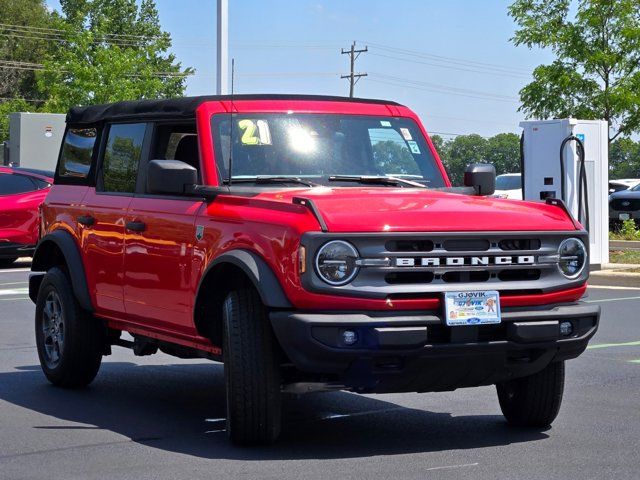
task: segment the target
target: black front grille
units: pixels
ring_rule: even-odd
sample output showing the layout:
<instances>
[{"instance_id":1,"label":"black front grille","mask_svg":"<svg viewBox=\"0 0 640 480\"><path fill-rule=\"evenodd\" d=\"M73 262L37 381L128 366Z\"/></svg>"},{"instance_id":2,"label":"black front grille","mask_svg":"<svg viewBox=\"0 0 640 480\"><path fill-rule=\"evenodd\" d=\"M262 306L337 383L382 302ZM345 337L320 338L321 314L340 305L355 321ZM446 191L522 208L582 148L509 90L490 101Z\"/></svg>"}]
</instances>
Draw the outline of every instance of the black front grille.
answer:
<instances>
[{"instance_id":1,"label":"black front grille","mask_svg":"<svg viewBox=\"0 0 640 480\"><path fill-rule=\"evenodd\" d=\"M611 208L618 211L635 211L640 210L640 199L615 199L611 201Z\"/></svg>"},{"instance_id":2,"label":"black front grille","mask_svg":"<svg viewBox=\"0 0 640 480\"><path fill-rule=\"evenodd\" d=\"M387 251L392 252L429 252L433 250L434 246L434 242L429 240L418 240L405 239L401 240L393 240L386 243L385 247Z\"/></svg>"},{"instance_id":3,"label":"black front grille","mask_svg":"<svg viewBox=\"0 0 640 480\"><path fill-rule=\"evenodd\" d=\"M526 239L528 238L520 239L509 239L501 240L498 245L500 249L507 251L522 250L536 250L540 249L541 245L541 241L538 239Z\"/></svg>"},{"instance_id":4,"label":"black front grille","mask_svg":"<svg viewBox=\"0 0 640 480\"><path fill-rule=\"evenodd\" d=\"M489 250L491 244L488 240L484 239L453 239L449 240L445 240L443 244L444 250L451 252L483 252Z\"/></svg>"},{"instance_id":5,"label":"black front grille","mask_svg":"<svg viewBox=\"0 0 640 480\"><path fill-rule=\"evenodd\" d=\"M401 284L412 284L431 283L434 278L434 273L430 272L394 272L386 275L385 279L387 283L392 285Z\"/></svg>"}]
</instances>

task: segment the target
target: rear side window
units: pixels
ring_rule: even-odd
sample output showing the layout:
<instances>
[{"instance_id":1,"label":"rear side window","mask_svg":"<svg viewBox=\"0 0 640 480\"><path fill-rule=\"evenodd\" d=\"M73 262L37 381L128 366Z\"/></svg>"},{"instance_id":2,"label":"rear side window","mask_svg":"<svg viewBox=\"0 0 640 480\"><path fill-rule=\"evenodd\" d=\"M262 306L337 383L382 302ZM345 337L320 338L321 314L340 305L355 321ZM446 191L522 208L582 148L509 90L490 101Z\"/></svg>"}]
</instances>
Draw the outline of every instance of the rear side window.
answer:
<instances>
[{"instance_id":1,"label":"rear side window","mask_svg":"<svg viewBox=\"0 0 640 480\"><path fill-rule=\"evenodd\" d=\"M69 128L66 133L63 144L57 173L60 178L69 178L84 179L88 176L90 169L92 160L92 156L97 136L97 128L85 128L83 129Z\"/></svg>"},{"instance_id":2,"label":"rear side window","mask_svg":"<svg viewBox=\"0 0 640 480\"><path fill-rule=\"evenodd\" d=\"M137 124L126 124L112 125L109 130L102 168L103 192L131 193L135 191L139 163L146 130L146 122Z\"/></svg>"},{"instance_id":3,"label":"rear side window","mask_svg":"<svg viewBox=\"0 0 640 480\"><path fill-rule=\"evenodd\" d=\"M0 195L8 195L25 193L37 190L38 188L34 182L28 176L13 174L6 174L0 173Z\"/></svg>"}]
</instances>

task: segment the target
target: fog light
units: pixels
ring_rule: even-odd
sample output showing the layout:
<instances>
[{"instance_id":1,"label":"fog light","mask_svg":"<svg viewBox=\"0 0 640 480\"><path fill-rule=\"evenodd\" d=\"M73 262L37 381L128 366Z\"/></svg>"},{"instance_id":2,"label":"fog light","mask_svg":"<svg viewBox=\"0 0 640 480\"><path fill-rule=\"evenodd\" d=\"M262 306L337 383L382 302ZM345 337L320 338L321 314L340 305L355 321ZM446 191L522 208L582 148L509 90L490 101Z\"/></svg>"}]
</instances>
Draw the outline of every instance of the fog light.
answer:
<instances>
[{"instance_id":1,"label":"fog light","mask_svg":"<svg viewBox=\"0 0 640 480\"><path fill-rule=\"evenodd\" d=\"M566 336L571 335L573 331L573 327L571 322L566 321L560 323L560 332L562 336Z\"/></svg>"},{"instance_id":2,"label":"fog light","mask_svg":"<svg viewBox=\"0 0 640 480\"><path fill-rule=\"evenodd\" d=\"M355 344L358 340L358 336L357 332L349 330L342 331L342 335L343 343L346 345L350 346Z\"/></svg>"}]
</instances>

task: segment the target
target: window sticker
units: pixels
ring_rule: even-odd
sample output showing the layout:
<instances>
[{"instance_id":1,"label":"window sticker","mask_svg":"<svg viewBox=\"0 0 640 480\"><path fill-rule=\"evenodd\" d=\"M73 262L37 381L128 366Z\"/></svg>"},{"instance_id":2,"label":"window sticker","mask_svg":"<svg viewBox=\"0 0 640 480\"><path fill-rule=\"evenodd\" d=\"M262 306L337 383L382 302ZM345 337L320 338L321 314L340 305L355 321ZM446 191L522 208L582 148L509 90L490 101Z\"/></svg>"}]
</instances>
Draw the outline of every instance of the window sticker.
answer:
<instances>
[{"instance_id":1,"label":"window sticker","mask_svg":"<svg viewBox=\"0 0 640 480\"><path fill-rule=\"evenodd\" d=\"M403 137L406 141L411 141L412 139L413 141L412 136L408 128L400 128L400 131Z\"/></svg>"},{"instance_id":2,"label":"window sticker","mask_svg":"<svg viewBox=\"0 0 640 480\"><path fill-rule=\"evenodd\" d=\"M271 145L271 137L268 123L264 120L259 120L243 119L238 122L238 126L242 132L241 139L241 143L244 145Z\"/></svg>"},{"instance_id":3,"label":"window sticker","mask_svg":"<svg viewBox=\"0 0 640 480\"><path fill-rule=\"evenodd\" d=\"M383 121L380 121L381 126L386 127L390 127L392 126L391 122L385 120L381 120Z\"/></svg>"},{"instance_id":4,"label":"window sticker","mask_svg":"<svg viewBox=\"0 0 640 480\"><path fill-rule=\"evenodd\" d=\"M410 148L412 154L420 154L421 152L419 147L416 141L409 141L407 142Z\"/></svg>"}]
</instances>

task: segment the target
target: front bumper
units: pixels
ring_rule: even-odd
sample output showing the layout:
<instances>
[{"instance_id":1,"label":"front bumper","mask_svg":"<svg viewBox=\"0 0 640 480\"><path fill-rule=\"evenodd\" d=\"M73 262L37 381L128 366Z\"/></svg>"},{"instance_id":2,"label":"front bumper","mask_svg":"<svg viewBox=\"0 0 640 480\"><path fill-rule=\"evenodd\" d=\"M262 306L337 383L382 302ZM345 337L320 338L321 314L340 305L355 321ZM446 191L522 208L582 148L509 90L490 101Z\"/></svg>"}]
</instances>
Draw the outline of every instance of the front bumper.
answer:
<instances>
[{"instance_id":1,"label":"front bumper","mask_svg":"<svg viewBox=\"0 0 640 480\"><path fill-rule=\"evenodd\" d=\"M0 259L27 257L32 256L35 250L35 245L27 245L18 243L10 242L0 242Z\"/></svg>"},{"instance_id":2,"label":"front bumper","mask_svg":"<svg viewBox=\"0 0 640 480\"><path fill-rule=\"evenodd\" d=\"M575 358L583 352L599 325L600 307L579 302L574 304L535 308L512 308L502 310L502 324L478 326L448 327L437 313L396 313L392 315L379 312L357 313L337 313L271 312L270 317L277 339L291 361L299 371L317 375L321 374L348 388L363 392L444 391L464 387L487 385L536 373L552 362ZM344 345L343 332L347 330L355 332L358 340L351 346ZM571 321L574 331L568 336L561 336L559 325L563 321Z\"/></svg>"}]
</instances>

